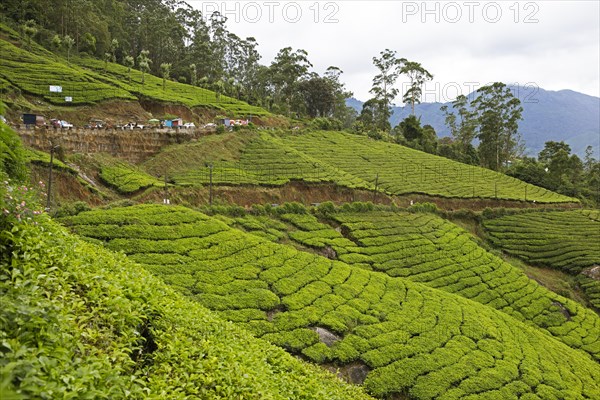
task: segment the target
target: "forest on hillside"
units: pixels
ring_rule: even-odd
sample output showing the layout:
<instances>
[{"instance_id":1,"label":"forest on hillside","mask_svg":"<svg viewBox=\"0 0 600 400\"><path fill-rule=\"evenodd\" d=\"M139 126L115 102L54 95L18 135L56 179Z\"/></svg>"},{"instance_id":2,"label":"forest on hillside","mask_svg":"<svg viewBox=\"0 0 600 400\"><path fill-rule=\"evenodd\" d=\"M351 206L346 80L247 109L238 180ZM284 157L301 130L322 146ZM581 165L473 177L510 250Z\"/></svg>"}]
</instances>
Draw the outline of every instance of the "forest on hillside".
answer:
<instances>
[{"instance_id":1,"label":"forest on hillside","mask_svg":"<svg viewBox=\"0 0 600 400\"><path fill-rule=\"evenodd\" d=\"M351 95L340 81L341 70L333 66L320 75L313 71L306 51L289 47L281 49L270 65L262 65L257 41L254 37L242 38L228 29L226 17L217 12L206 16L186 2L167 0L120 0L110 1L88 0L77 1L67 0L52 1L34 0L24 3L18 0L2 1L0 10L5 21L31 39L57 52L92 56L150 72L156 75L166 75L175 80L215 91L265 108L275 113L293 116L331 116L345 121L354 111L345 106L345 99Z\"/></svg>"},{"instance_id":2,"label":"forest on hillside","mask_svg":"<svg viewBox=\"0 0 600 400\"><path fill-rule=\"evenodd\" d=\"M315 72L306 50L282 47L269 65L262 64L258 41L254 37L241 38L228 28L227 18L216 11L207 16L184 1L166 0L57 0L33 0L27 1L7 0L0 3L0 16L3 22L20 32L27 41L33 40L68 59L73 55L83 57L90 56L104 61L106 71L108 63L116 63L161 77L165 80L172 80L214 91L217 96L225 95L308 124L315 129L344 129L379 140L393 142L472 165L479 165L568 196L581 198L591 205L600 203L600 164L589 145L583 161L563 142L548 142L537 158L524 157L524 144L518 130L523 110L519 100L504 83L498 82L480 88L473 100L459 95L451 105L442 108L451 137L439 139L433 127L422 124L415 112L415 105L421 102L423 84L435 76L419 62L399 56L395 50L385 49L372 59L377 72L373 77L370 99L365 102L359 114L344 102L352 95L343 82L341 68L332 65L321 74ZM393 102L398 97L412 109L412 113L393 128L390 124ZM399 77L409 81L406 92L399 93Z\"/></svg>"}]
</instances>

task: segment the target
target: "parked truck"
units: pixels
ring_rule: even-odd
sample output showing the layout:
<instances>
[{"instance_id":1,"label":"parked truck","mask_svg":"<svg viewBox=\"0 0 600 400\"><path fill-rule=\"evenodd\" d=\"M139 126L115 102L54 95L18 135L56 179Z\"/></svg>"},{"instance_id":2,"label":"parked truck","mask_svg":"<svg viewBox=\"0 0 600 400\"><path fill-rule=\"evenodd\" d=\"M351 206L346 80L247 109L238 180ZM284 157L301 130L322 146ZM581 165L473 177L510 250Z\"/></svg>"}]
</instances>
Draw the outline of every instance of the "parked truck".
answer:
<instances>
[{"instance_id":1,"label":"parked truck","mask_svg":"<svg viewBox=\"0 0 600 400\"><path fill-rule=\"evenodd\" d=\"M45 126L46 122L44 116L33 114L32 114L27 113L22 115L23 124L27 126Z\"/></svg>"}]
</instances>

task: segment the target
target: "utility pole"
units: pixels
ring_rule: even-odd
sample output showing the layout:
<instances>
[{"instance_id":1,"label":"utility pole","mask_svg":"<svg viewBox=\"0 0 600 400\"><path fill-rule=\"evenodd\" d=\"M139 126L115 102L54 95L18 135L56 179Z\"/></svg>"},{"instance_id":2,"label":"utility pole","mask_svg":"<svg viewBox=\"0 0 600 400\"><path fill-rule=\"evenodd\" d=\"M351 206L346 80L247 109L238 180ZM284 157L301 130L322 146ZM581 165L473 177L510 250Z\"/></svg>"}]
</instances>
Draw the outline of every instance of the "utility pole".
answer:
<instances>
[{"instance_id":1,"label":"utility pole","mask_svg":"<svg viewBox=\"0 0 600 400\"><path fill-rule=\"evenodd\" d=\"M167 178L167 172L165 169L164 176L164 199L163 203L168 205L169 203L170 205L170 201L168 197L168 193Z\"/></svg>"},{"instance_id":2,"label":"utility pole","mask_svg":"<svg viewBox=\"0 0 600 400\"><path fill-rule=\"evenodd\" d=\"M50 149L50 166L49 170L48 189L47 198L46 211L48 212L50 211L51 199L52 191L53 169L53 164L54 150L61 146L57 145L54 145L53 141L50 141L51 146Z\"/></svg>"},{"instance_id":3,"label":"utility pole","mask_svg":"<svg viewBox=\"0 0 600 400\"><path fill-rule=\"evenodd\" d=\"M209 173L209 206L212 206L213 200L213 165L212 161L209 165L208 163Z\"/></svg>"},{"instance_id":4,"label":"utility pole","mask_svg":"<svg viewBox=\"0 0 600 400\"><path fill-rule=\"evenodd\" d=\"M377 173L375 181L375 187L373 197L373 203L375 203L377 194L378 186L378 173Z\"/></svg>"}]
</instances>

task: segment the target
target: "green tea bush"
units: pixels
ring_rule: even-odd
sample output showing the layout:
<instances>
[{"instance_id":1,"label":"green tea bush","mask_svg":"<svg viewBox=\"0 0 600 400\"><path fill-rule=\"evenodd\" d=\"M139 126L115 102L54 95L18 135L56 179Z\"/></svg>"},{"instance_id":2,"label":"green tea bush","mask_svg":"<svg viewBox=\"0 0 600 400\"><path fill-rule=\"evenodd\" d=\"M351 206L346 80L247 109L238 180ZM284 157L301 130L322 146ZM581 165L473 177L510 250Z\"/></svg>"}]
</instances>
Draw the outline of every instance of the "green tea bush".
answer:
<instances>
[{"instance_id":1,"label":"green tea bush","mask_svg":"<svg viewBox=\"0 0 600 400\"><path fill-rule=\"evenodd\" d=\"M551 203L558 202L577 202L576 199L563 196L487 169L467 165L391 143L371 140L367 137L332 131L317 131L302 135L282 135L281 140L287 146L301 152L317 162L327 165L339 172L340 177L346 174L355 178L360 188L373 189L376 179L378 184L378 190L390 194L423 193L435 196L454 198L493 198ZM354 187L349 184L339 182L340 185Z\"/></svg>"},{"instance_id":2,"label":"green tea bush","mask_svg":"<svg viewBox=\"0 0 600 400\"><path fill-rule=\"evenodd\" d=\"M214 109L233 117L245 118L250 115L265 116L269 114L266 110L226 96L217 97L214 92L195 86L168 80L163 90L162 79L150 74L145 74L145 83L142 83L142 73L134 69L129 73L127 67L114 63L108 63L88 56L71 57L70 62L61 57L46 50L34 42L29 46L24 46L17 33L0 23L0 30L3 35L0 41L0 64L1 70L0 85L43 98L50 103L62 105L77 105L92 104L108 100L141 100L150 99L154 101L172 104L181 104L190 108L199 107ZM63 87L63 93L49 93L48 85L59 85ZM72 102L66 102L65 96L72 97Z\"/></svg>"},{"instance_id":3,"label":"green tea bush","mask_svg":"<svg viewBox=\"0 0 600 400\"><path fill-rule=\"evenodd\" d=\"M36 215L34 219L14 219L0 237L0 243L4 249L10 244L9 259L0 258L0 387L2 398L31 398L124 399L128 398L171 399L201 398L220 399L368 399L361 389L346 385L329 373L301 362L263 340L259 340L237 327L218 318L197 303L185 298L133 262L68 234L44 215ZM314 331L312 341L291 333L282 343L294 347L314 341Z\"/></svg>"},{"instance_id":4,"label":"green tea bush","mask_svg":"<svg viewBox=\"0 0 600 400\"><path fill-rule=\"evenodd\" d=\"M600 321L597 314L568 299L559 296L526 277L524 273L504 261L497 255L482 248L473 237L459 227L431 214L411 213L373 212L369 213L337 213L334 217L347 237L358 243L339 245L335 242L330 243L339 256L339 260L362 267L366 264L377 270L392 276L402 277L462 296L503 311L519 319L531 321L571 346L584 349L596 358L600 357L596 335ZM581 247L593 248L594 234L590 230L588 242ZM556 305L560 304L569 310L569 318L565 317L562 309ZM541 216L550 216L554 213L536 213ZM518 243L522 247L526 242L522 237ZM580 328L574 331L571 327L576 325ZM573 221L573 228L579 225ZM580 218L588 218L580 214Z\"/></svg>"},{"instance_id":5,"label":"green tea bush","mask_svg":"<svg viewBox=\"0 0 600 400\"><path fill-rule=\"evenodd\" d=\"M436 213L439 211L435 203L424 202L426 203L416 203L409 206L407 210L408 212L417 213Z\"/></svg>"},{"instance_id":6,"label":"green tea bush","mask_svg":"<svg viewBox=\"0 0 600 400\"><path fill-rule=\"evenodd\" d=\"M584 268L600 264L600 247L596 244L600 243L600 221L588 217L583 210L571 211L525 212L484 220L484 225L493 244L512 254L521 258L532 264L543 265L573 273L579 273Z\"/></svg>"},{"instance_id":7,"label":"green tea bush","mask_svg":"<svg viewBox=\"0 0 600 400\"><path fill-rule=\"evenodd\" d=\"M305 214L308 212L306 207L302 204L298 202L287 202L274 209L279 215L283 214Z\"/></svg>"},{"instance_id":8,"label":"green tea bush","mask_svg":"<svg viewBox=\"0 0 600 400\"><path fill-rule=\"evenodd\" d=\"M130 164L120 161L115 161L110 164L101 166L100 177L104 183L114 188L119 192L125 194L133 193L145 188L153 186L160 187L164 187L164 182L162 182L158 179L149 175Z\"/></svg>"},{"instance_id":9,"label":"green tea bush","mask_svg":"<svg viewBox=\"0 0 600 400\"><path fill-rule=\"evenodd\" d=\"M22 182L26 179L28 171L26 165L26 154L19 137L14 131L5 124L0 121L0 172L2 180L10 179L18 182Z\"/></svg>"},{"instance_id":10,"label":"green tea bush","mask_svg":"<svg viewBox=\"0 0 600 400\"><path fill-rule=\"evenodd\" d=\"M371 202L352 202L350 203L344 203L340 206L339 210L343 212L354 212L358 213L363 212L369 212L374 210L375 209L375 205Z\"/></svg>"},{"instance_id":11,"label":"green tea bush","mask_svg":"<svg viewBox=\"0 0 600 400\"><path fill-rule=\"evenodd\" d=\"M324 217L328 217L332 215L332 214L336 212L336 208L333 202L329 201L327 201L318 205L316 209L316 213L321 216Z\"/></svg>"},{"instance_id":12,"label":"green tea bush","mask_svg":"<svg viewBox=\"0 0 600 400\"><path fill-rule=\"evenodd\" d=\"M121 209L85 212L67 220L74 231L97 227L100 236L113 231L113 239L107 238L107 246L115 250L124 251L165 280L175 282L178 289L259 336L273 341L295 354L302 354L314 360L324 360L340 367L353 363L365 366L369 372L363 385L371 393L382 398L402 393L414 398L499 396L516 392L544 398L567 397L594 398L600 396L600 366L591 356L599 334L597 320L573 304L536 286L484 251L469 255L470 240L452 225L431 214L404 213L334 214L356 237L362 243L352 248L366 258L374 257L373 264L388 261L376 248L391 245L401 254L411 254L411 264L440 279L449 273L434 274L438 269L451 268L439 250L429 251L444 243L457 244L445 250L455 249L462 265L470 260L476 265L463 271L455 267L450 275L458 274L449 284L460 285L465 290L487 283L497 286L496 304L482 304L446 290L427 286L428 282L420 283L381 272L371 271L296 250L289 246L276 244L232 228L200 213L180 207L146 205ZM152 240L137 237L148 224L166 228L169 221L168 213L173 213L172 230L154 231L157 236ZM329 347L322 345L315 328L327 329L339 338ZM171 240L172 232L197 230L197 236ZM568 322L557 305L548 305L548 301L561 301L572 317ZM171 263L178 259L183 263L164 266L154 264L167 254ZM121 233L126 224L136 234L126 238ZM530 322L524 315L526 308L532 308ZM393 237L407 239L406 245ZM438 262L438 268L428 268Z\"/></svg>"},{"instance_id":13,"label":"green tea bush","mask_svg":"<svg viewBox=\"0 0 600 400\"><path fill-rule=\"evenodd\" d=\"M483 224L492 243L503 250L533 265L554 268L577 276L575 280L584 292L590 304L597 309L600 304L598 300L600 284L582 273L587 269L600 265L600 221L597 210L576 210L572 211L551 211L541 212L523 211L514 213L492 216L488 215Z\"/></svg>"},{"instance_id":14,"label":"green tea bush","mask_svg":"<svg viewBox=\"0 0 600 400\"><path fill-rule=\"evenodd\" d=\"M240 132L202 138L196 143L173 147L184 153L186 149L213 148L218 152L218 157L213 159L207 154L201 161L196 154L191 155L192 162L180 167L173 174L173 182L182 185L204 185L210 181L210 172L204 163L212 162L212 180L214 185L257 185L280 186L295 181L332 184L353 189L373 190L388 195L397 195L413 193L450 198L479 198L513 200L542 203L578 203L577 199L566 197L484 168L467 165L391 143L371 140L365 137L332 131L317 131L304 134L280 131L272 132L261 131L252 134ZM221 146L225 148L233 147L235 151L222 151ZM201 149L195 153L203 154Z\"/></svg>"},{"instance_id":15,"label":"green tea bush","mask_svg":"<svg viewBox=\"0 0 600 400\"><path fill-rule=\"evenodd\" d=\"M84 211L90 211L91 209L87 203L80 201L76 201L78 202L68 203L63 205L54 211L52 215L55 218L61 218L69 216L73 216L78 214Z\"/></svg>"}]
</instances>

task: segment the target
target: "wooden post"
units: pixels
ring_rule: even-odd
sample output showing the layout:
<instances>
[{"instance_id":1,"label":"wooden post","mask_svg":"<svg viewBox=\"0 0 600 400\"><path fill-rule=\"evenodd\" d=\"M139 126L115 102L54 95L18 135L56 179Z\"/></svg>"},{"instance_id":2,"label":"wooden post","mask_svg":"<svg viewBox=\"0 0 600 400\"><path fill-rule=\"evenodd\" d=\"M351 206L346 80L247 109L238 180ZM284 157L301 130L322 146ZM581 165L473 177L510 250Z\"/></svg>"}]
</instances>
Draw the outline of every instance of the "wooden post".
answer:
<instances>
[{"instance_id":1,"label":"wooden post","mask_svg":"<svg viewBox=\"0 0 600 400\"><path fill-rule=\"evenodd\" d=\"M167 180L167 172L165 169L164 176L164 204L170 204L168 197Z\"/></svg>"},{"instance_id":2,"label":"wooden post","mask_svg":"<svg viewBox=\"0 0 600 400\"><path fill-rule=\"evenodd\" d=\"M209 167L209 206L212 206L213 200L213 165L211 162L208 167Z\"/></svg>"},{"instance_id":3,"label":"wooden post","mask_svg":"<svg viewBox=\"0 0 600 400\"><path fill-rule=\"evenodd\" d=\"M53 141L50 141L51 146L50 151L50 167L49 172L48 189L47 198L46 211L48 212L50 211L51 201L52 190L53 172L53 164L54 150L59 147L58 145L54 145Z\"/></svg>"},{"instance_id":4,"label":"wooden post","mask_svg":"<svg viewBox=\"0 0 600 400\"><path fill-rule=\"evenodd\" d=\"M375 187L373 197L373 203L375 203L378 189L378 173L377 173L375 181Z\"/></svg>"}]
</instances>

